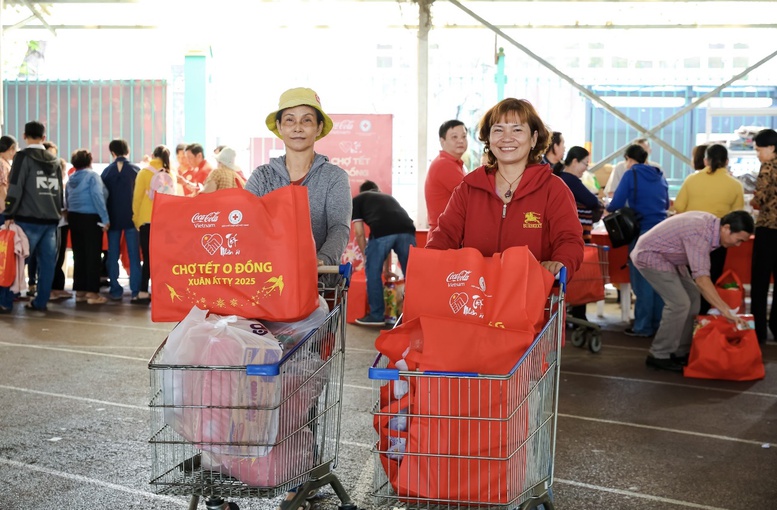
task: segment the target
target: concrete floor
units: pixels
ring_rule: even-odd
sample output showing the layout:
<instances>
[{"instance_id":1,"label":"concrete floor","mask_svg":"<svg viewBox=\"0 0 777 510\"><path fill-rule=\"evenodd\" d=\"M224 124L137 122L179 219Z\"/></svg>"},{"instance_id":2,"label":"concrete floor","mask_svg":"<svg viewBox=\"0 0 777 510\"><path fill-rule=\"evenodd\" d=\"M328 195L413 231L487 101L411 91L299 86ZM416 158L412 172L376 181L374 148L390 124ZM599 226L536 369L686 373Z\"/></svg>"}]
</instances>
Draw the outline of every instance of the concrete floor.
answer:
<instances>
[{"instance_id":1,"label":"concrete floor","mask_svg":"<svg viewBox=\"0 0 777 510\"><path fill-rule=\"evenodd\" d=\"M766 380L749 383L694 380L644 368L647 340L624 336L615 304L605 306L603 351L596 355L568 345L563 349L554 491L557 509L626 509L633 510L777 508L777 344L765 345ZM100 306L76 305L72 300L51 304L48 315L29 312L17 304L13 315L0 316L0 506L4 510L187 508L186 499L156 496L149 487L149 373L146 362L173 325L151 323L148 308L112 303ZM367 369L374 357L375 330L348 325L346 373L340 463L336 472L360 507L371 508L369 494L372 482L370 391ZM241 509L274 508L275 501L237 499ZM333 508L338 503L332 496L317 503L320 508Z\"/></svg>"}]
</instances>

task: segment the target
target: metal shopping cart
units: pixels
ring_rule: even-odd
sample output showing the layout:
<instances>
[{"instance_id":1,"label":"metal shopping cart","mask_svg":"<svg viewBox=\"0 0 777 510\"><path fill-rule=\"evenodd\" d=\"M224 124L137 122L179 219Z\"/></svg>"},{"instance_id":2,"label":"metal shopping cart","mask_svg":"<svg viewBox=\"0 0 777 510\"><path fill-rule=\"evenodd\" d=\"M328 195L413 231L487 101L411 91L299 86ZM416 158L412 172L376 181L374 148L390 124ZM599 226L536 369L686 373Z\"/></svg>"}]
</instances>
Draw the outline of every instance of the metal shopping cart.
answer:
<instances>
[{"instance_id":1,"label":"metal shopping cart","mask_svg":"<svg viewBox=\"0 0 777 510\"><path fill-rule=\"evenodd\" d=\"M158 348L149 363L151 379L151 433L152 485L159 494L191 496L189 510L197 509L201 497L209 510L237 509L238 505L223 498L273 498L292 490L296 495L280 504L282 510L304 508L306 498L322 487L331 485L341 502L340 510L356 510L339 480L332 472L337 463L339 441L344 370L346 301L351 267L347 265L319 268L320 273L331 273L323 279L332 285L319 285L319 291L329 304L330 312L321 326L307 335L274 364L233 366L186 366L162 364L165 341ZM208 440L204 431L196 443L185 439L174 425L176 417L186 414L189 420L204 420L218 413L258 413L259 418L251 423L264 423L271 434L248 435L265 439L240 442ZM265 396L258 406L247 406L238 399L226 405L214 405L207 395L236 388L246 387ZM200 423L201 430L207 430L207 423Z\"/></svg>"},{"instance_id":2,"label":"metal shopping cart","mask_svg":"<svg viewBox=\"0 0 777 510\"><path fill-rule=\"evenodd\" d=\"M373 419L378 438L373 448L374 465L373 500L376 509L411 508L442 508L536 509L553 510L551 487L553 480L561 339L563 329L564 283L548 299L545 324L527 351L507 375L489 375L458 373L404 371L388 367L389 360L380 354L368 373L373 385ZM559 280L564 281L565 269Z\"/></svg>"},{"instance_id":3,"label":"metal shopping cart","mask_svg":"<svg viewBox=\"0 0 777 510\"><path fill-rule=\"evenodd\" d=\"M609 268L608 257L609 247L592 244L586 244L584 250L584 259L580 268L575 274L568 284L565 298L567 306L578 306L605 300L605 286L609 281ZM597 353L601 350L602 342L601 327L597 324L581 318L577 318L567 314L566 322L573 327L570 337L570 342L577 347L583 347L587 344L591 352Z\"/></svg>"}]
</instances>

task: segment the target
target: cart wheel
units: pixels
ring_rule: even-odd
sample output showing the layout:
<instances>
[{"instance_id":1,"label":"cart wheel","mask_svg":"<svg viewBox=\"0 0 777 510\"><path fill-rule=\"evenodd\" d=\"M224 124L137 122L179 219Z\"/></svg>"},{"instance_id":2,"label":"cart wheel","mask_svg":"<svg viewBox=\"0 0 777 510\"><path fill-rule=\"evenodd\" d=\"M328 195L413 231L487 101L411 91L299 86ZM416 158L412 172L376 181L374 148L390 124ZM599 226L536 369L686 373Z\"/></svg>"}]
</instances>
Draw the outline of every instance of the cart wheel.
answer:
<instances>
[{"instance_id":1,"label":"cart wheel","mask_svg":"<svg viewBox=\"0 0 777 510\"><path fill-rule=\"evenodd\" d=\"M231 510L239 510L239 508L238 504L233 502L229 502L228 505L228 509Z\"/></svg>"},{"instance_id":2,"label":"cart wheel","mask_svg":"<svg viewBox=\"0 0 777 510\"><path fill-rule=\"evenodd\" d=\"M596 353L600 352L602 345L602 336L600 331L595 331L591 331L588 341L588 345L589 349L592 353Z\"/></svg>"},{"instance_id":3,"label":"cart wheel","mask_svg":"<svg viewBox=\"0 0 777 510\"><path fill-rule=\"evenodd\" d=\"M570 341L574 347L583 347L586 341L585 328L579 327L572 331L571 337Z\"/></svg>"}]
</instances>

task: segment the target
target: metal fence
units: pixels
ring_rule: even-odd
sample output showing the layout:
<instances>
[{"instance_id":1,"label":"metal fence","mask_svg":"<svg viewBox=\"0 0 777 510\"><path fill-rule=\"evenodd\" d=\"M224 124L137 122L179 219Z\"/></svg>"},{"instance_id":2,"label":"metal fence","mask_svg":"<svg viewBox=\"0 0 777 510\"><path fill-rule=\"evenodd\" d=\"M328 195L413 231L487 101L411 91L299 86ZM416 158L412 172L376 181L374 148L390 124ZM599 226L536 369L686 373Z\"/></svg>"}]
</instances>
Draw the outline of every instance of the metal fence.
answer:
<instances>
[{"instance_id":1,"label":"metal fence","mask_svg":"<svg viewBox=\"0 0 777 510\"><path fill-rule=\"evenodd\" d=\"M714 88L694 86L590 86L590 90L620 109L630 118L649 129ZM774 107L777 102L777 87L739 87L725 88L717 98L706 102L704 106L691 111L659 131L659 138L690 158L692 149L706 132L707 106L730 106L757 105L764 108ZM592 142L592 161L597 162L631 140L644 135L586 99L586 139ZM755 126L776 128L777 124L777 115L722 115L718 114L711 118L711 134L733 134L740 126ZM685 177L692 171L688 165L653 141L651 160L658 162L665 173L670 186L670 194L675 194ZM620 156L610 163L620 161Z\"/></svg>"},{"instance_id":2,"label":"metal fence","mask_svg":"<svg viewBox=\"0 0 777 510\"><path fill-rule=\"evenodd\" d=\"M21 139L25 123L31 120L40 120L46 127L46 138L58 145L60 155L67 159L74 149L86 148L92 152L94 164L106 164L112 160L107 146L113 138L124 138L130 143L130 160L139 161L157 145L166 143L167 123L167 83L163 80L83 81L57 81L20 80L16 81L4 81L4 117L3 132Z\"/></svg>"}]
</instances>

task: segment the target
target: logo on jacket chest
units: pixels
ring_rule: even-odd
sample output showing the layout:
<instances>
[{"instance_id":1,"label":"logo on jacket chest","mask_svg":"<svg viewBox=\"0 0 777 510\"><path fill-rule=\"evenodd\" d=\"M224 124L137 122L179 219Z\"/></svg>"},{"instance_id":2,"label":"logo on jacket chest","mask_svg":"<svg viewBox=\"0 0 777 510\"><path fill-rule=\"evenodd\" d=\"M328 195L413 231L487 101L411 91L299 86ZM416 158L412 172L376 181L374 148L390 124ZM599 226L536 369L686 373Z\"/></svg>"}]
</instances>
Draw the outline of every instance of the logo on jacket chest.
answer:
<instances>
[{"instance_id":1,"label":"logo on jacket chest","mask_svg":"<svg viewBox=\"0 0 777 510\"><path fill-rule=\"evenodd\" d=\"M541 214L536 212L529 211L524 213L523 228L542 228Z\"/></svg>"}]
</instances>

